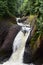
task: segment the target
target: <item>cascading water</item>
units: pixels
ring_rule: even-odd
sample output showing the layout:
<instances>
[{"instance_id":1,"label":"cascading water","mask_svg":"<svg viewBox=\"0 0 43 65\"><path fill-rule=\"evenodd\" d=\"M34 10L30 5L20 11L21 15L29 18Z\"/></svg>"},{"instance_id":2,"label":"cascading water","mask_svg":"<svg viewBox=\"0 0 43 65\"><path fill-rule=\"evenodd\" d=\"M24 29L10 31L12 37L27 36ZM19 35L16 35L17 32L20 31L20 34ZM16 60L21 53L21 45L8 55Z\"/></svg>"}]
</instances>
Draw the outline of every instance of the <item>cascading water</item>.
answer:
<instances>
[{"instance_id":1,"label":"cascading water","mask_svg":"<svg viewBox=\"0 0 43 65\"><path fill-rule=\"evenodd\" d=\"M27 27L23 26L22 28L18 33L15 38L13 42L13 52L9 60L8 61L3 63L3 65L27 65L29 64L24 64L23 61L23 55L25 47L25 46L27 39L29 36L31 29L31 27L30 29L27 25ZM24 31L25 29L26 31L25 36L24 34L23 30Z\"/></svg>"}]
</instances>

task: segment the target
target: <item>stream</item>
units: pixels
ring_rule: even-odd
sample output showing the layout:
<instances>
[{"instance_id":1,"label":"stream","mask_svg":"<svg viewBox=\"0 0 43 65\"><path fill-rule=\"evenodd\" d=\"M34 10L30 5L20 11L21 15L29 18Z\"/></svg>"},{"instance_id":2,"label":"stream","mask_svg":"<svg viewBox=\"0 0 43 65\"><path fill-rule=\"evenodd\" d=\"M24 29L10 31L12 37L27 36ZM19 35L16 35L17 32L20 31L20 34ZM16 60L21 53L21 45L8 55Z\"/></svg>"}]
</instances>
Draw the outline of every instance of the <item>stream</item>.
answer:
<instances>
[{"instance_id":1,"label":"stream","mask_svg":"<svg viewBox=\"0 0 43 65\"><path fill-rule=\"evenodd\" d=\"M24 54L25 46L27 40L30 34L31 28L30 28L28 26L26 27L26 25L22 27L22 29L18 33L16 36L13 42L13 52L10 58L9 58L9 60L5 62L2 65L33 65L33 64L25 64L23 63L23 54ZM26 30L26 32L24 36L24 32L23 32L24 30ZM23 30L23 31L22 30Z\"/></svg>"}]
</instances>

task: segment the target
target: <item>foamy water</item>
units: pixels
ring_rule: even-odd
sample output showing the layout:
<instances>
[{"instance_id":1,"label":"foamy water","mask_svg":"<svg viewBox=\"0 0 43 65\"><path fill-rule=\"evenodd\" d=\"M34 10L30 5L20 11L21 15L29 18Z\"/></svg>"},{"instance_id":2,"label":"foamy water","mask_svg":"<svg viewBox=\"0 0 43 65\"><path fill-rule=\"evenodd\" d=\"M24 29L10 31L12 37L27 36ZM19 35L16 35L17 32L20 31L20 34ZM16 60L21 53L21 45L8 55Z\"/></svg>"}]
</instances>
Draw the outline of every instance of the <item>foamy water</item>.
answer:
<instances>
[{"instance_id":1,"label":"foamy water","mask_svg":"<svg viewBox=\"0 0 43 65\"><path fill-rule=\"evenodd\" d=\"M28 65L28 64L24 64L23 61L23 55L25 47L25 44L30 33L30 27L28 31L24 36L24 33L21 31L18 33L14 40L13 45L13 53L8 61L3 63L3 65ZM29 65L30 65L31 64L29 64Z\"/></svg>"}]
</instances>

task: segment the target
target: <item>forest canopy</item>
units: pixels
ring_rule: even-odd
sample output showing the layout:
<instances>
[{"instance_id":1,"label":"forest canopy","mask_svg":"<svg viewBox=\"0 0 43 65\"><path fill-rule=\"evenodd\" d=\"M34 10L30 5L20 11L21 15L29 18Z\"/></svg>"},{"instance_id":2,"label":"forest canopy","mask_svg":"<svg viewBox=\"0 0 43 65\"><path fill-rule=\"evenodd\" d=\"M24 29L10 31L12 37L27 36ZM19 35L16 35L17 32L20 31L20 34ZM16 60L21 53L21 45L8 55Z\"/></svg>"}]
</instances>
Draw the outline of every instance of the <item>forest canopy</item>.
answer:
<instances>
[{"instance_id":1,"label":"forest canopy","mask_svg":"<svg viewBox=\"0 0 43 65\"><path fill-rule=\"evenodd\" d=\"M21 14L21 16L25 15L34 14L40 14L41 15L40 19L42 20L43 14L43 0L0 0L0 16L8 15L11 16L20 16Z\"/></svg>"},{"instance_id":2,"label":"forest canopy","mask_svg":"<svg viewBox=\"0 0 43 65\"><path fill-rule=\"evenodd\" d=\"M7 16L13 17L16 16L16 17L19 16L17 17L21 16L25 16L33 14L37 14L38 15L38 19L37 20L39 25L40 22L40 25L43 25L43 0L0 0L0 17ZM42 23L41 24L41 22L42 22Z\"/></svg>"},{"instance_id":3,"label":"forest canopy","mask_svg":"<svg viewBox=\"0 0 43 65\"><path fill-rule=\"evenodd\" d=\"M43 0L0 0L0 15L1 17L6 16L14 17L15 15L16 17L19 16L17 17L21 16L25 16L33 14L37 14L38 16L37 21L39 25L38 27L42 28L43 27ZM39 26L41 26L42 24L42 27Z\"/></svg>"}]
</instances>

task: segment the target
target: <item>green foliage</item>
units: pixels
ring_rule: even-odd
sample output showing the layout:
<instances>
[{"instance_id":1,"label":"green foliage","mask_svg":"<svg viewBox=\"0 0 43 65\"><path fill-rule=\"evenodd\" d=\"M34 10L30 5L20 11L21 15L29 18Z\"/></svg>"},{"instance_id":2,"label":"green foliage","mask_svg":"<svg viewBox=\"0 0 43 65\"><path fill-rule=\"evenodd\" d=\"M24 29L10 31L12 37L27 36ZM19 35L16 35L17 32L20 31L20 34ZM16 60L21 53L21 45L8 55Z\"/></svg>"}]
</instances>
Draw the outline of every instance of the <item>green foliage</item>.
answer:
<instances>
[{"instance_id":1,"label":"green foliage","mask_svg":"<svg viewBox=\"0 0 43 65\"><path fill-rule=\"evenodd\" d=\"M43 34L43 0L24 0L22 5L21 6L19 10L21 14L21 11L23 15L27 15L28 12L28 16L30 14L37 14L38 15L37 22L37 32L35 34L38 32L40 34L38 35Z\"/></svg>"},{"instance_id":2,"label":"green foliage","mask_svg":"<svg viewBox=\"0 0 43 65\"><path fill-rule=\"evenodd\" d=\"M6 14L7 16L7 14L11 16L17 16L19 14L18 10L22 3L22 0L0 0L0 16L2 16Z\"/></svg>"},{"instance_id":3,"label":"green foliage","mask_svg":"<svg viewBox=\"0 0 43 65\"><path fill-rule=\"evenodd\" d=\"M43 17L43 0L0 0L0 15L2 16L6 14L6 13L11 16L17 16L22 15L20 16L25 15L26 15L29 14L27 15L32 14L38 14L39 16L39 21L42 21Z\"/></svg>"},{"instance_id":4,"label":"green foliage","mask_svg":"<svg viewBox=\"0 0 43 65\"><path fill-rule=\"evenodd\" d=\"M20 14L25 15L27 13L26 9L27 11L28 4L28 0L24 0L21 6L20 8L19 6L19 10L18 10Z\"/></svg>"},{"instance_id":5,"label":"green foliage","mask_svg":"<svg viewBox=\"0 0 43 65\"><path fill-rule=\"evenodd\" d=\"M29 12L31 14L39 13L43 14L43 0L24 0L19 10L19 11L23 13L24 15L28 13ZM25 11L25 14L24 13Z\"/></svg>"},{"instance_id":6,"label":"green foliage","mask_svg":"<svg viewBox=\"0 0 43 65\"><path fill-rule=\"evenodd\" d=\"M3 16L4 15L6 11L7 1L6 0L4 1L5 0L0 0L0 16Z\"/></svg>"}]
</instances>

